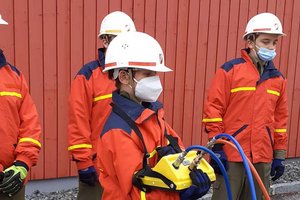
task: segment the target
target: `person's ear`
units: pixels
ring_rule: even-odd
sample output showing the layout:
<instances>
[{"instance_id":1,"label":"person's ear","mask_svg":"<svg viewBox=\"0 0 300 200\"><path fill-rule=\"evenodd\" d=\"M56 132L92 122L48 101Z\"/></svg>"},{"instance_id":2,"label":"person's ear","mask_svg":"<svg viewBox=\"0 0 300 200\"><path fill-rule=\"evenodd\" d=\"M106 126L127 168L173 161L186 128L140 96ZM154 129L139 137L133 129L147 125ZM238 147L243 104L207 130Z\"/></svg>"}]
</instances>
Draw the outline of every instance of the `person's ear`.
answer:
<instances>
[{"instance_id":1,"label":"person's ear","mask_svg":"<svg viewBox=\"0 0 300 200\"><path fill-rule=\"evenodd\" d=\"M248 48L253 49L255 48L255 45L253 40L247 39L247 42L246 40Z\"/></svg>"},{"instance_id":2,"label":"person's ear","mask_svg":"<svg viewBox=\"0 0 300 200\"><path fill-rule=\"evenodd\" d=\"M119 70L118 74L119 80L122 84L129 84L130 77L129 76L128 72L127 72L123 70Z\"/></svg>"}]
</instances>

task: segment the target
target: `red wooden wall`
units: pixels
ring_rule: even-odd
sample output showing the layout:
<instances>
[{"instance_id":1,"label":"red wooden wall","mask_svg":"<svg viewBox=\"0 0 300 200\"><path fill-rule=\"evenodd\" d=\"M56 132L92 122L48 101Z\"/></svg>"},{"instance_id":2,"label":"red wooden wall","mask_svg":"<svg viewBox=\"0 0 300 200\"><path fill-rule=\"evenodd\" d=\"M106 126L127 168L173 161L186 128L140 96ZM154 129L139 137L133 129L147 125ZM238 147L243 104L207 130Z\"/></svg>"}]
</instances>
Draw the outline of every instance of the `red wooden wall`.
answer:
<instances>
[{"instance_id":1,"label":"red wooden wall","mask_svg":"<svg viewBox=\"0 0 300 200\"><path fill-rule=\"evenodd\" d=\"M42 142L43 146L38 164L31 173L31 179L38 179L63 177L75 174L75 169L68 159L66 139L67 123L67 99L71 81L80 67L85 63L95 58L97 48L102 44L96 39L100 23L105 15L111 11L122 10L131 16L134 20L138 30L143 31L157 38L165 52L167 65L175 71L162 75L164 86L164 90L161 100L165 101L166 118L175 129L182 137L185 145L206 143L206 135L202 133L201 116L206 91L217 67L227 60L239 56L241 48L245 45L241 37L249 18L260 12L273 12L283 21L284 31L287 35L279 43L275 63L289 80L288 85L289 109L290 113L288 157L300 157L300 133L299 129L300 119L300 67L300 38L300 0L294 0L0 0L0 15L9 22L9 26L1 26L0 33L0 44L10 62L18 67L25 75L29 83L32 96L37 106L43 128Z\"/></svg>"}]
</instances>

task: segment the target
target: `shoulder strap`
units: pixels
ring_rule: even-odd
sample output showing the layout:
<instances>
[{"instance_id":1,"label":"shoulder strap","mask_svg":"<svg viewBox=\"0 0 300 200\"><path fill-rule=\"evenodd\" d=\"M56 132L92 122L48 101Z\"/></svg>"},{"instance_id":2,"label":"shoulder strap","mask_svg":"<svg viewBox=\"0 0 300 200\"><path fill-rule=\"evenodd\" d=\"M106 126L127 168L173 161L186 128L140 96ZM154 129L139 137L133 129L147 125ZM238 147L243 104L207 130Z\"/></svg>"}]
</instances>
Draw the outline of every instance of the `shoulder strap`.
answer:
<instances>
[{"instance_id":1,"label":"shoulder strap","mask_svg":"<svg viewBox=\"0 0 300 200\"><path fill-rule=\"evenodd\" d=\"M143 136L142 134L133 120L120 108L115 104L111 103L112 109L113 112L120 116L123 120L127 122L127 123L134 131L140 139L142 142L144 150L143 166L146 166L147 164L147 159L149 156L148 152L147 151Z\"/></svg>"},{"instance_id":2,"label":"shoulder strap","mask_svg":"<svg viewBox=\"0 0 300 200\"><path fill-rule=\"evenodd\" d=\"M178 138L173 137L173 136L168 134L165 126L164 136L168 139L168 140L170 143L170 144L176 152L177 153L183 152L182 151L178 144Z\"/></svg>"},{"instance_id":3,"label":"shoulder strap","mask_svg":"<svg viewBox=\"0 0 300 200\"><path fill-rule=\"evenodd\" d=\"M145 192L150 192L151 190L151 188L156 188L163 189L158 186L154 185L147 185L143 184L142 179L143 178L147 176L157 178L163 181L169 188L169 190L174 191L176 191L176 184L172 181L170 180L160 173L152 170L148 164L147 166L136 173L134 174L132 182L133 182L133 186L134 185L141 190ZM168 188L163 188L166 189Z\"/></svg>"}]
</instances>

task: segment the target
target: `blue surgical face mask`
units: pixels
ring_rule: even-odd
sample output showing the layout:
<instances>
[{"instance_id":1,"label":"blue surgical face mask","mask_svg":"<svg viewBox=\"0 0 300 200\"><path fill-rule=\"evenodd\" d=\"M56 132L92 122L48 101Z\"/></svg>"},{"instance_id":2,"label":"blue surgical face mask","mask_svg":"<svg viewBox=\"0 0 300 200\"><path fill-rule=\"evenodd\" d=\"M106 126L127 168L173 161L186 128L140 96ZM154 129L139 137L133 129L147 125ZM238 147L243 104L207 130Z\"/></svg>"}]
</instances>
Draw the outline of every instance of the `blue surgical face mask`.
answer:
<instances>
[{"instance_id":1,"label":"blue surgical face mask","mask_svg":"<svg viewBox=\"0 0 300 200\"><path fill-rule=\"evenodd\" d=\"M258 57L263 61L267 61L266 62L270 61L274 59L276 55L275 49L271 50L266 48L260 47L257 46L257 45L255 46L259 49L257 53Z\"/></svg>"}]
</instances>

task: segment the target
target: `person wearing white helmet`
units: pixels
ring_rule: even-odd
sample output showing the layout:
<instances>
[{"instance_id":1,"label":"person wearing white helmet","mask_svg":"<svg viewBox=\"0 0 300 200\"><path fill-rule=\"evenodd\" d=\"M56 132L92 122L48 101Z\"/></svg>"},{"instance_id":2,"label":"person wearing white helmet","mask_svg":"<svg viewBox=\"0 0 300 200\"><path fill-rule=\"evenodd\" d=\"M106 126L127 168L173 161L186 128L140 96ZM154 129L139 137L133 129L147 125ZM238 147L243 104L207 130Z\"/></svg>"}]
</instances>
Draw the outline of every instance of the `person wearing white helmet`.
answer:
<instances>
[{"instance_id":1,"label":"person wearing white helmet","mask_svg":"<svg viewBox=\"0 0 300 200\"><path fill-rule=\"evenodd\" d=\"M7 62L2 50L0 48L0 122L0 147L0 200L25 200L25 186L29 178L28 171L37 164L38 157L41 147L40 139L41 127L38 118L38 114L34 103L29 93L29 89L23 74L14 66ZM8 23L0 16L0 30L2 30Z\"/></svg>"},{"instance_id":2,"label":"person wearing white helmet","mask_svg":"<svg viewBox=\"0 0 300 200\"><path fill-rule=\"evenodd\" d=\"M103 199L107 200L114 199L130 199L134 200L143 199L167 199L171 200L184 199L197 199L207 193L210 187L210 181L207 175L200 170L194 169L190 173L193 185L181 192L156 189L150 190L138 180L137 174L141 175L148 166L153 167L161 157L174 153L182 151L183 145L180 138L164 119L163 105L157 100L163 89L157 72L168 72L173 71L164 65L164 54L158 42L152 37L145 33L135 32L129 32L120 35L115 39L111 43L107 50L105 71L111 72L116 82L117 90L113 92L112 98L113 102L112 107L112 111L105 124L100 136L98 148L98 159L100 170L100 180L104 189Z\"/></svg>"},{"instance_id":3,"label":"person wearing white helmet","mask_svg":"<svg viewBox=\"0 0 300 200\"><path fill-rule=\"evenodd\" d=\"M103 19L98 36L102 42L104 48L98 49L98 57L97 59L86 64L80 69L72 83L69 100L69 104L68 147L72 160L76 162L79 175L79 189L78 200L83 199L96 200L101 199L102 190L98 180L99 171L96 165L97 143L99 136L106 118L111 110L110 104L111 100L111 92L115 89L114 82L108 78L107 74L103 73L106 50L113 38L121 33L131 31L136 31L135 26L131 18L123 12L119 11L111 12Z\"/></svg>"},{"instance_id":4,"label":"person wearing white helmet","mask_svg":"<svg viewBox=\"0 0 300 200\"><path fill-rule=\"evenodd\" d=\"M273 181L283 175L284 171L284 166L283 162L286 156L287 144L287 129L288 113L286 88L287 86L286 79L274 65L273 60L276 55L276 49L278 41L284 35L280 21L273 13L261 13L250 19L246 27L245 33L243 37L247 44L247 48L241 50L241 57L227 62L218 69L209 89L203 115L203 122L209 139L223 132L233 135L242 147L245 153L255 167L267 190L270 188L270 175ZM228 173L231 185L233 199L251 199L249 185L245 173L241 158L237 152L227 145L222 146L218 144L213 147L213 151L219 155ZM223 177L218 175L214 187L212 199L222 199L226 193L226 189ZM262 193L255 181L255 186L257 199L262 199ZM220 174L220 170L214 161L210 161L216 173Z\"/></svg>"}]
</instances>

